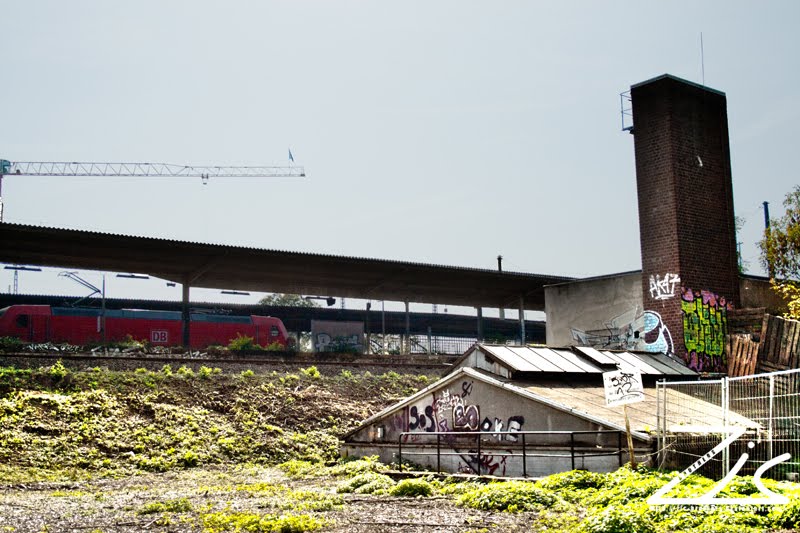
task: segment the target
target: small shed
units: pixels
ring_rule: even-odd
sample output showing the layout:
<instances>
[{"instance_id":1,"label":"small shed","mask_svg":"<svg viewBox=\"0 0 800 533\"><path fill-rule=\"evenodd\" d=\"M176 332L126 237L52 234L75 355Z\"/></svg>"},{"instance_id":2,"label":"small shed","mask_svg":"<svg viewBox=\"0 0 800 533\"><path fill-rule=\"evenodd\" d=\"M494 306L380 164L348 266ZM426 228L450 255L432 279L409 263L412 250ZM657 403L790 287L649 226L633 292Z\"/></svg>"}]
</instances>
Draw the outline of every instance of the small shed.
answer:
<instances>
[{"instance_id":1,"label":"small shed","mask_svg":"<svg viewBox=\"0 0 800 533\"><path fill-rule=\"evenodd\" d=\"M637 460L647 460L651 455L657 423L656 379L690 379L698 375L682 363L662 354L602 351L581 347L559 348L478 344L470 348L439 381L372 416L344 437L343 455L377 455L385 462L407 462L443 471L508 476L541 476L577 468L599 471L614 470L628 460L623 407L606 407L602 373L620 366L637 368L643 376L645 401L627 406Z\"/></svg>"}]
</instances>

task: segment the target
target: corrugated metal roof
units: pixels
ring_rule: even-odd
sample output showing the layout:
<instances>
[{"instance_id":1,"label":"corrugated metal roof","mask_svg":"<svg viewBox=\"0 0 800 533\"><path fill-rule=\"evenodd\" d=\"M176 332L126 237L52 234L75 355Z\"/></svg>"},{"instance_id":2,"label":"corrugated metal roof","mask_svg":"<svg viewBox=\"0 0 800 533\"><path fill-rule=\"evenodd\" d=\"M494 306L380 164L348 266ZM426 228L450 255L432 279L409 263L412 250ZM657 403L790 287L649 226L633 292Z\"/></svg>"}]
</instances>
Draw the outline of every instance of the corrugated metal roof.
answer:
<instances>
[{"instance_id":1,"label":"corrugated metal roof","mask_svg":"<svg viewBox=\"0 0 800 533\"><path fill-rule=\"evenodd\" d=\"M493 361L497 361L513 373L594 374L598 374L621 367L632 367L638 369L643 375L656 376L684 376L697 374L681 363L661 354L620 351L599 351L593 348L579 347L572 347L556 349L538 346L515 346L484 344L478 343L453 365L455 369L461 366L467 361L467 356L477 350Z\"/></svg>"},{"instance_id":2,"label":"corrugated metal roof","mask_svg":"<svg viewBox=\"0 0 800 533\"><path fill-rule=\"evenodd\" d=\"M201 287L301 294L330 294L342 297L464 305L475 307L523 307L528 310L544 310L544 285L570 279L564 277L397 261L260 249L241 246L215 245L156 238L119 235L81 230L51 228L3 223L0 227L0 262L58 267L145 273L159 278Z\"/></svg>"},{"instance_id":3,"label":"corrugated metal roof","mask_svg":"<svg viewBox=\"0 0 800 533\"><path fill-rule=\"evenodd\" d=\"M581 353L588 357L596 363L600 365L616 365L618 360L611 358L592 347L583 347L579 346L575 348Z\"/></svg>"}]
</instances>

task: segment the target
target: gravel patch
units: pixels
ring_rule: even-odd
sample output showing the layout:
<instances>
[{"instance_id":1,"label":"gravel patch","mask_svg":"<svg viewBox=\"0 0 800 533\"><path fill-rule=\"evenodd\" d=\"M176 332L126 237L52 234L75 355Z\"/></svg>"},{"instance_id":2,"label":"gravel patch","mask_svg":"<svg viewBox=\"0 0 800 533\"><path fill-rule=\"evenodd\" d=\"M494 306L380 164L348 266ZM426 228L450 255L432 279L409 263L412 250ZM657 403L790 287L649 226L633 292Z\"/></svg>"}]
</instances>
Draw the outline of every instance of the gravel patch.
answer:
<instances>
[{"instance_id":1,"label":"gravel patch","mask_svg":"<svg viewBox=\"0 0 800 533\"><path fill-rule=\"evenodd\" d=\"M335 494L336 481L326 478L303 480L289 479L277 468L250 466L209 466L157 474L144 474L115 479L99 479L81 482L0 484L0 532L30 533L49 532L118 532L157 531L161 532L204 531L204 518L210 514L286 515L303 513L329 522L321 531L342 532L422 532L530 531L536 513L510 513L486 512L457 506L452 497L405 498L352 494ZM336 503L320 510L305 510L298 504L297 493Z\"/></svg>"}]
</instances>

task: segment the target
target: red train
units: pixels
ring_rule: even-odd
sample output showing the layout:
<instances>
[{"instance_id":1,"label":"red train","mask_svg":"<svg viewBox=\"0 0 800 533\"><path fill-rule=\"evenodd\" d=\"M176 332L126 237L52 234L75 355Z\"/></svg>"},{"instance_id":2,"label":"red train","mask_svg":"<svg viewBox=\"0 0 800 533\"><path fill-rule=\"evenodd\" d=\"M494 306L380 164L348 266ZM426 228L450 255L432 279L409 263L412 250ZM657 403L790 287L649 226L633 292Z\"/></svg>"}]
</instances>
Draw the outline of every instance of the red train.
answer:
<instances>
[{"instance_id":1,"label":"red train","mask_svg":"<svg viewBox=\"0 0 800 533\"><path fill-rule=\"evenodd\" d=\"M64 342L76 345L99 343L103 341L101 310L94 308L53 307L46 305L13 305L0 310L0 336L16 337L27 342ZM214 314L191 313L190 346L194 348L203 348L210 345L226 345L238 335L252 337L255 343L266 346L276 343L286 346L289 341L286 328L280 319L263 316L234 316ZM181 312L174 311L132 310L107 310L105 314L105 342L123 341L128 335L137 340L147 340L153 345L171 346L183 344Z\"/></svg>"}]
</instances>

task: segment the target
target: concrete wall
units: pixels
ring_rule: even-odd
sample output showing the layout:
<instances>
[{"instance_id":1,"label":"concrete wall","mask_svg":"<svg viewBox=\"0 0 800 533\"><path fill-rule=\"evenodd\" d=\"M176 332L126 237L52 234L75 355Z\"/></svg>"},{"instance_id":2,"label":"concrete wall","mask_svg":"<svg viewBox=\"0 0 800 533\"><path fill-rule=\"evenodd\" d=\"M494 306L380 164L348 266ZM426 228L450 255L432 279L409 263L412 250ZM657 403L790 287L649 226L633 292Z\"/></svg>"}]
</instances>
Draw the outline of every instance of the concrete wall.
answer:
<instances>
[{"instance_id":1,"label":"concrete wall","mask_svg":"<svg viewBox=\"0 0 800 533\"><path fill-rule=\"evenodd\" d=\"M545 287L545 301L547 345L558 347L574 345L586 345L598 348L615 349L644 350L644 336L636 336L636 331L642 332L644 326L642 302L641 272L634 272L578 281Z\"/></svg>"},{"instance_id":2,"label":"concrete wall","mask_svg":"<svg viewBox=\"0 0 800 533\"><path fill-rule=\"evenodd\" d=\"M772 290L769 280L765 278L742 278L740 281L740 288L741 308L765 308L766 312L772 314L779 315L787 311L787 302Z\"/></svg>"},{"instance_id":3,"label":"concrete wall","mask_svg":"<svg viewBox=\"0 0 800 533\"><path fill-rule=\"evenodd\" d=\"M579 447L575 449L574 461L569 448L525 447L524 464L522 447L492 448L483 447L479 457L476 448L450 449L445 442L441 447L438 456L435 446L424 446L405 443L402 448L402 458L399 454L400 447L396 444L373 444L369 445L348 443L343 444L341 452L344 457L361 457L377 455L382 463L391 464L402 460L404 464L411 463L430 470L445 472L474 474L499 476L508 477L541 477L574 469L581 469L599 472L613 472L630 459L623 439L623 450L620 456L615 445L600 449L596 447ZM648 464L650 448L637 443L636 451L637 463Z\"/></svg>"}]
</instances>

